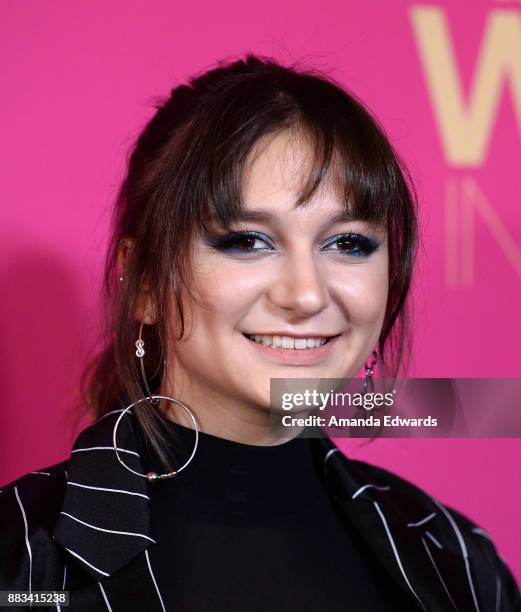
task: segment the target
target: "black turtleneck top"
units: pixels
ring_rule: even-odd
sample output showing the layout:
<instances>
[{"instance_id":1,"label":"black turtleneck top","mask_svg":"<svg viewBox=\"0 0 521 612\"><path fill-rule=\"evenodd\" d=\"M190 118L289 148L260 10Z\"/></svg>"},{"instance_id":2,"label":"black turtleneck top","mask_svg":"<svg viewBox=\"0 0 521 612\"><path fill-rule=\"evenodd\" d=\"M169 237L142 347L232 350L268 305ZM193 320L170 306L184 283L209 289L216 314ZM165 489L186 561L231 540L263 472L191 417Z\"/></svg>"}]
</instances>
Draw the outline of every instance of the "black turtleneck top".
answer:
<instances>
[{"instance_id":1,"label":"black turtleneck top","mask_svg":"<svg viewBox=\"0 0 521 612\"><path fill-rule=\"evenodd\" d=\"M362 611L380 612L417 610L413 602L388 574L358 532L339 512L325 486L321 470L312 452L310 438L299 436L276 446L255 446L231 441L200 432L197 452L188 466L174 477L150 485L153 526L157 543L149 552L159 590L167 610L178 612L329 612ZM169 421L164 421L172 436L172 449L179 465L185 462L193 449L195 434L193 430ZM165 470L151 459L152 469Z\"/></svg>"}]
</instances>

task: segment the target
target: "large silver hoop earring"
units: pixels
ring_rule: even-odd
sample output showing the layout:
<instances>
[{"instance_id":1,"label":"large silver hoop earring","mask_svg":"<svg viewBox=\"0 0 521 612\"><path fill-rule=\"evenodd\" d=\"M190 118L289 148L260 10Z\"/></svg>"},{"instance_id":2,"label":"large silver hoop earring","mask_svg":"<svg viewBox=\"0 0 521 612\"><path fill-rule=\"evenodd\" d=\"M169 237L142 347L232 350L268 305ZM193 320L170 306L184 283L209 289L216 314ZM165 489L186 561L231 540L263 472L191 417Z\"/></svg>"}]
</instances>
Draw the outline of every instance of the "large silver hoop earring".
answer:
<instances>
[{"instance_id":1,"label":"large silver hoop earring","mask_svg":"<svg viewBox=\"0 0 521 612\"><path fill-rule=\"evenodd\" d=\"M195 455L197 449L199 437L199 428L195 416L188 408L185 404L178 400L167 396L156 395L152 395L148 386L144 368L143 359L145 353L144 346L144 342L142 338L143 322L141 322L138 339L135 343L136 349L136 355L140 360L141 371L144 385L147 393L147 396L140 399L125 408L116 420L113 431L113 445L116 456L121 465L134 474L144 477L150 482L168 478L177 474L188 466ZM161 400L170 401L182 407L187 413L191 419L194 426L195 438L194 446L191 454L187 461L178 469L168 473L158 474L155 472L150 472L146 474L141 473L131 468L127 465L122 460L118 452L117 441L117 429L121 420L128 410L137 405L145 401L154 407L158 406Z\"/></svg>"}]
</instances>

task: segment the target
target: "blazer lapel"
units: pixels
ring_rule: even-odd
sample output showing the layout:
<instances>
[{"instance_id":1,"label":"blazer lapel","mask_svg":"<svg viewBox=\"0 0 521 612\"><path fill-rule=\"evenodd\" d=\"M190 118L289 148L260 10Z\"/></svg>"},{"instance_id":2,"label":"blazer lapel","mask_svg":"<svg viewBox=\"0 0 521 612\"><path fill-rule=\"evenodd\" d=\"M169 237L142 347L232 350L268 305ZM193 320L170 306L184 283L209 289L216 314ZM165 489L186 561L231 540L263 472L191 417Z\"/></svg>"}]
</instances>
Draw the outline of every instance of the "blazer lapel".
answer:
<instances>
[{"instance_id":1,"label":"blazer lapel","mask_svg":"<svg viewBox=\"0 0 521 612\"><path fill-rule=\"evenodd\" d=\"M97 580L111 575L155 542L152 531L147 482L144 478L129 471L117 460L113 446L112 434L115 422L122 411L116 410L107 414L79 434L71 453L67 486L61 512L53 533L55 541L80 563L87 572ZM117 437L120 458L132 469L143 474L143 468L136 437L132 424L133 418L126 413L118 426Z\"/></svg>"},{"instance_id":2,"label":"blazer lapel","mask_svg":"<svg viewBox=\"0 0 521 612\"><path fill-rule=\"evenodd\" d=\"M454 528L441 505L405 481L373 466L350 460L324 435L312 440L314 450L323 466L328 489L346 517L359 531L384 568L409 595L419 608L431 612L481 612L472 587L472 576ZM148 484L145 478L129 471L118 461L113 448L113 428L122 410L112 410L79 434L71 452L68 480L61 512L53 534L54 539L96 580L111 576L155 543L149 504ZM118 446L120 457L130 469L146 474L146 461L140 455L140 447L130 411L121 420L118 429Z\"/></svg>"},{"instance_id":3,"label":"blazer lapel","mask_svg":"<svg viewBox=\"0 0 521 612\"><path fill-rule=\"evenodd\" d=\"M378 468L357 461L349 460L328 437L323 436L315 441L322 458L327 486L348 520L357 528L389 574L401 585L420 609L439 612L481 612L475 597L470 569L463 554L459 540L445 510L436 502L410 484Z\"/></svg>"}]
</instances>

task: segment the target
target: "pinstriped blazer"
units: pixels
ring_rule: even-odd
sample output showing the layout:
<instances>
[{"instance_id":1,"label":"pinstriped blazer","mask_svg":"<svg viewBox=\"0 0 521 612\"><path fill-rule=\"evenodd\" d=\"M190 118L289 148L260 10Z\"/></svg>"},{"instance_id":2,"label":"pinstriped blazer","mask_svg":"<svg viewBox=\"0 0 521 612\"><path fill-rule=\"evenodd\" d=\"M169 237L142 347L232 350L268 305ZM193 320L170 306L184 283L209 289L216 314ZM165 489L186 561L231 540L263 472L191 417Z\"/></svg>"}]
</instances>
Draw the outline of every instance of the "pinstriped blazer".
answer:
<instances>
[{"instance_id":1,"label":"pinstriped blazer","mask_svg":"<svg viewBox=\"0 0 521 612\"><path fill-rule=\"evenodd\" d=\"M155 485L125 469L116 459L112 441L113 426L120 410L113 410L78 435L68 460L25 475L3 487L0 496L0 590L69 590L71 611L111 610L116 611L166 610L154 569L155 536L151 520L149 488ZM382 565L410 597L411 608L433 612L521 612L521 598L517 584L487 533L463 515L444 505L414 485L383 469L348 458L325 436L311 440L314 454L324 470L326 487L352 528L359 530L369 550L380 559ZM134 425L123 419L118 430L118 450L128 466L141 473L147 471Z\"/></svg>"}]
</instances>

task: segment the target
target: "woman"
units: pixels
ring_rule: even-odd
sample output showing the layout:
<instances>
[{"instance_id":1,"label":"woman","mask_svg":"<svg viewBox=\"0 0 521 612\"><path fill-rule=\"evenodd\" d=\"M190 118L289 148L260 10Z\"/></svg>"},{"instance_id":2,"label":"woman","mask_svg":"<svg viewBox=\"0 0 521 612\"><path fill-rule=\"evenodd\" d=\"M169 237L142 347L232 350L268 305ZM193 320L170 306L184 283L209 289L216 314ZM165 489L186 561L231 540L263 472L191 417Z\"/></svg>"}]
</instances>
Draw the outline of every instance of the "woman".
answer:
<instances>
[{"instance_id":1,"label":"woman","mask_svg":"<svg viewBox=\"0 0 521 612\"><path fill-rule=\"evenodd\" d=\"M396 376L407 355L407 298L412 274L416 236L415 204L401 164L377 123L361 103L328 78L248 54L245 60L222 65L174 89L141 134L129 160L128 171L117 201L105 277L108 312L104 350L87 372L87 403L97 420L79 435L68 460L9 483L0 495L0 588L7 591L68 590L71 610L375 610L521 610L518 587L485 531L409 483L384 470L344 456L326 436L304 430L289 440L280 438L271 425L270 378L351 378L365 365L367 389L377 362L382 374Z\"/></svg>"}]
</instances>

